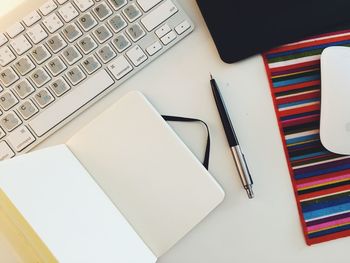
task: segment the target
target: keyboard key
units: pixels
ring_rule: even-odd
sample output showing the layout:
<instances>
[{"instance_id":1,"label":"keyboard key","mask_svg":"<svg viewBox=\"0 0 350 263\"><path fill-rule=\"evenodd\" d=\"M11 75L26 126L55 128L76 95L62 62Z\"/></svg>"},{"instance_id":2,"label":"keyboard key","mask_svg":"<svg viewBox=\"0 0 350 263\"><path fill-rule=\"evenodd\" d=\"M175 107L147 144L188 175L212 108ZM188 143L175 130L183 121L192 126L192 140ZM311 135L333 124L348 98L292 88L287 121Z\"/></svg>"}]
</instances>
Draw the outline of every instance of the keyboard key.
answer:
<instances>
[{"instance_id":1,"label":"keyboard key","mask_svg":"<svg viewBox=\"0 0 350 263\"><path fill-rule=\"evenodd\" d=\"M0 123L1 125L4 129L5 130L9 132L13 130L21 124L22 122L14 112L9 112L0 119Z\"/></svg>"},{"instance_id":2,"label":"keyboard key","mask_svg":"<svg viewBox=\"0 0 350 263\"><path fill-rule=\"evenodd\" d=\"M17 129L8 136L8 141L14 148L18 153L30 145L35 141L35 137L32 134L28 129L27 127L23 126Z\"/></svg>"},{"instance_id":3,"label":"keyboard key","mask_svg":"<svg viewBox=\"0 0 350 263\"><path fill-rule=\"evenodd\" d=\"M70 3L67 4L59 9L59 13L67 24L69 22L71 21L79 15L79 14L75 7Z\"/></svg>"},{"instance_id":4,"label":"keyboard key","mask_svg":"<svg viewBox=\"0 0 350 263\"><path fill-rule=\"evenodd\" d=\"M173 31L172 31L166 35L162 38L161 39L162 43L165 45L167 45L176 39L177 36L175 32Z\"/></svg>"},{"instance_id":5,"label":"keyboard key","mask_svg":"<svg viewBox=\"0 0 350 263\"><path fill-rule=\"evenodd\" d=\"M0 161L2 161L8 159L9 159L15 156L15 154L8 144L4 141L0 142Z\"/></svg>"},{"instance_id":6,"label":"keyboard key","mask_svg":"<svg viewBox=\"0 0 350 263\"><path fill-rule=\"evenodd\" d=\"M175 32L176 30L177 34L181 35L182 34L190 28L191 26L188 21L183 21L183 22L179 24L179 25L175 27Z\"/></svg>"},{"instance_id":7,"label":"keyboard key","mask_svg":"<svg viewBox=\"0 0 350 263\"><path fill-rule=\"evenodd\" d=\"M66 74L67 77L71 84L74 86L81 82L82 81L86 78L86 76L80 68L76 66L76 67L71 68Z\"/></svg>"},{"instance_id":8,"label":"keyboard key","mask_svg":"<svg viewBox=\"0 0 350 263\"><path fill-rule=\"evenodd\" d=\"M37 64L41 64L51 57L51 55L48 50L47 50L45 46L41 45L40 45L36 47L31 51L32 58L33 57Z\"/></svg>"},{"instance_id":9,"label":"keyboard key","mask_svg":"<svg viewBox=\"0 0 350 263\"><path fill-rule=\"evenodd\" d=\"M163 0L137 0L137 2L141 7L144 11L145 12L147 12L152 8L162 1Z\"/></svg>"},{"instance_id":10,"label":"keyboard key","mask_svg":"<svg viewBox=\"0 0 350 263\"><path fill-rule=\"evenodd\" d=\"M41 25L37 24L27 30L27 34L33 42L35 44L37 44L43 40L48 37L48 35L42 27Z\"/></svg>"},{"instance_id":11,"label":"keyboard key","mask_svg":"<svg viewBox=\"0 0 350 263\"><path fill-rule=\"evenodd\" d=\"M18 55L22 55L23 54L31 48L32 46L25 36L23 35L22 35L11 41L11 45L12 47Z\"/></svg>"},{"instance_id":12,"label":"keyboard key","mask_svg":"<svg viewBox=\"0 0 350 263\"><path fill-rule=\"evenodd\" d=\"M4 44L8 42L8 40L6 36L2 33L0 33L0 47L4 45Z\"/></svg>"},{"instance_id":13,"label":"keyboard key","mask_svg":"<svg viewBox=\"0 0 350 263\"><path fill-rule=\"evenodd\" d=\"M107 44L107 45L98 50L97 53L100 58L103 62L103 63L107 63L113 59L116 55L115 51L111 48L109 44Z\"/></svg>"},{"instance_id":14,"label":"keyboard key","mask_svg":"<svg viewBox=\"0 0 350 263\"><path fill-rule=\"evenodd\" d=\"M0 139L2 139L6 134L0 127Z\"/></svg>"},{"instance_id":15,"label":"keyboard key","mask_svg":"<svg viewBox=\"0 0 350 263\"><path fill-rule=\"evenodd\" d=\"M51 33L53 33L55 32L62 27L63 27L63 23L58 16L54 13L47 17L43 20L43 23L48 31Z\"/></svg>"},{"instance_id":16,"label":"keyboard key","mask_svg":"<svg viewBox=\"0 0 350 263\"><path fill-rule=\"evenodd\" d=\"M94 3L92 0L74 0L74 2L78 7L80 10L80 11L84 12L95 4Z\"/></svg>"},{"instance_id":17,"label":"keyboard key","mask_svg":"<svg viewBox=\"0 0 350 263\"><path fill-rule=\"evenodd\" d=\"M39 8L41 9L39 9L41 13L45 16L49 14L57 8L57 5L53 2L55 1L50 0L48 1Z\"/></svg>"},{"instance_id":18,"label":"keyboard key","mask_svg":"<svg viewBox=\"0 0 350 263\"><path fill-rule=\"evenodd\" d=\"M38 108L29 100L28 100L24 102L18 107L18 111L23 118L23 119L27 120L29 119L37 113L38 113Z\"/></svg>"},{"instance_id":19,"label":"keyboard key","mask_svg":"<svg viewBox=\"0 0 350 263\"><path fill-rule=\"evenodd\" d=\"M146 35L145 31L144 31L138 23L136 23L132 25L126 30L128 34L134 42L136 42Z\"/></svg>"},{"instance_id":20,"label":"keyboard key","mask_svg":"<svg viewBox=\"0 0 350 263\"><path fill-rule=\"evenodd\" d=\"M35 100L38 104L40 108L44 108L48 106L48 105L54 101L54 98L50 92L45 88L43 89L42 89L34 95L34 98Z\"/></svg>"},{"instance_id":21,"label":"keyboard key","mask_svg":"<svg viewBox=\"0 0 350 263\"><path fill-rule=\"evenodd\" d=\"M124 15L125 15L130 22L134 22L137 18L141 17L142 13L139 9L135 4L131 4L123 10Z\"/></svg>"},{"instance_id":22,"label":"keyboard key","mask_svg":"<svg viewBox=\"0 0 350 263\"><path fill-rule=\"evenodd\" d=\"M119 10L119 9L127 4L127 0L109 0L110 4L112 5L115 10Z\"/></svg>"},{"instance_id":23,"label":"keyboard key","mask_svg":"<svg viewBox=\"0 0 350 263\"><path fill-rule=\"evenodd\" d=\"M102 21L109 17L112 13L112 10L110 9L106 3L101 3L93 9L94 11L94 12L100 21Z\"/></svg>"},{"instance_id":24,"label":"keyboard key","mask_svg":"<svg viewBox=\"0 0 350 263\"><path fill-rule=\"evenodd\" d=\"M147 56L139 46L138 45L132 48L127 52L126 53L127 56L135 66L138 66L147 60Z\"/></svg>"},{"instance_id":25,"label":"keyboard key","mask_svg":"<svg viewBox=\"0 0 350 263\"><path fill-rule=\"evenodd\" d=\"M6 68L0 72L0 80L2 84L6 87L10 86L11 85L19 79L19 77L11 67L7 68Z\"/></svg>"},{"instance_id":26,"label":"keyboard key","mask_svg":"<svg viewBox=\"0 0 350 263\"><path fill-rule=\"evenodd\" d=\"M49 108L39 114L39 115L29 122L30 127L33 129L36 135L41 136L43 135L56 126L68 117L94 98L99 94L114 84L113 80L105 70L101 70L95 74L90 78L82 84L78 86L64 96ZM100 85L96 85L97 82Z\"/></svg>"},{"instance_id":27,"label":"keyboard key","mask_svg":"<svg viewBox=\"0 0 350 263\"><path fill-rule=\"evenodd\" d=\"M67 46L67 44L59 34L52 36L47 42L47 43L49 47L52 51L52 52L57 53L63 49L63 48Z\"/></svg>"},{"instance_id":28,"label":"keyboard key","mask_svg":"<svg viewBox=\"0 0 350 263\"><path fill-rule=\"evenodd\" d=\"M164 24L164 25L160 27L160 28L155 31L155 32L159 39L160 38L162 37L171 31L171 29L168 24Z\"/></svg>"},{"instance_id":29,"label":"keyboard key","mask_svg":"<svg viewBox=\"0 0 350 263\"><path fill-rule=\"evenodd\" d=\"M120 32L121 30L127 26L127 24L123 17L121 15L117 14L117 15L113 17L113 18L109 20L109 23L112 28L112 30L116 33Z\"/></svg>"},{"instance_id":30,"label":"keyboard key","mask_svg":"<svg viewBox=\"0 0 350 263\"><path fill-rule=\"evenodd\" d=\"M122 52L130 46L131 46L131 44L130 42L124 34L119 34L112 42L113 44L119 52Z\"/></svg>"},{"instance_id":31,"label":"keyboard key","mask_svg":"<svg viewBox=\"0 0 350 263\"><path fill-rule=\"evenodd\" d=\"M72 42L79 38L82 34L82 33L78 27L73 23L74 24L69 24L63 31L64 36L66 37L69 42Z\"/></svg>"},{"instance_id":32,"label":"keyboard key","mask_svg":"<svg viewBox=\"0 0 350 263\"><path fill-rule=\"evenodd\" d=\"M69 89L70 91L70 87L67 83L63 78L60 78L51 83L50 87L52 91L53 91L55 95L59 97L60 96L67 92Z\"/></svg>"},{"instance_id":33,"label":"keyboard key","mask_svg":"<svg viewBox=\"0 0 350 263\"><path fill-rule=\"evenodd\" d=\"M72 65L81 59L82 57L81 53L79 52L75 46L71 46L69 47L62 52L64 58L69 65Z\"/></svg>"},{"instance_id":34,"label":"keyboard key","mask_svg":"<svg viewBox=\"0 0 350 263\"><path fill-rule=\"evenodd\" d=\"M35 70L30 76L35 85L39 88L41 87L51 80L51 78L45 70L40 68L40 69Z\"/></svg>"},{"instance_id":35,"label":"keyboard key","mask_svg":"<svg viewBox=\"0 0 350 263\"><path fill-rule=\"evenodd\" d=\"M26 26L30 27L31 26L41 19L41 17L38 13L37 11L34 11L32 12L23 18L23 22L24 22Z\"/></svg>"},{"instance_id":36,"label":"keyboard key","mask_svg":"<svg viewBox=\"0 0 350 263\"><path fill-rule=\"evenodd\" d=\"M28 56L22 56L14 65L18 72L23 76L25 75L34 69L35 67L34 63L31 60Z\"/></svg>"},{"instance_id":37,"label":"keyboard key","mask_svg":"<svg viewBox=\"0 0 350 263\"><path fill-rule=\"evenodd\" d=\"M18 24L23 29L18 35L11 37L6 32L0 35L0 158L9 158L30 148L41 142L43 138L38 139L37 135L42 136L55 127L71 119L70 116L81 111L92 102L96 101L104 91L113 87L116 81L119 86L122 81L130 76L149 61L158 55L164 46L161 40L172 30L178 36L186 25L179 26L185 21L184 15L174 17L168 20L172 14L162 15L152 19L148 18L150 23L159 23L150 31L141 21L151 15L156 16L155 11L166 3L171 3L176 10L167 11L177 13L176 5L170 0L40 0L46 2L41 8L24 16ZM178 37L172 43L183 38ZM188 19L188 24L192 25Z\"/></svg>"},{"instance_id":38,"label":"keyboard key","mask_svg":"<svg viewBox=\"0 0 350 263\"><path fill-rule=\"evenodd\" d=\"M94 30L94 34L97 39L101 44L105 42L112 37L112 34L109 30L105 25L103 25Z\"/></svg>"},{"instance_id":39,"label":"keyboard key","mask_svg":"<svg viewBox=\"0 0 350 263\"><path fill-rule=\"evenodd\" d=\"M123 55L113 61L111 65L108 68L118 81L119 80L121 79L133 70L133 68Z\"/></svg>"},{"instance_id":40,"label":"keyboard key","mask_svg":"<svg viewBox=\"0 0 350 263\"><path fill-rule=\"evenodd\" d=\"M91 74L95 72L100 68L101 68L101 65L95 57L95 56L92 55L83 60L81 64L88 74Z\"/></svg>"},{"instance_id":41,"label":"keyboard key","mask_svg":"<svg viewBox=\"0 0 350 263\"><path fill-rule=\"evenodd\" d=\"M162 46L160 42L158 41L157 41L151 45L147 48L146 49L147 53L151 56L152 56L162 49Z\"/></svg>"},{"instance_id":42,"label":"keyboard key","mask_svg":"<svg viewBox=\"0 0 350 263\"><path fill-rule=\"evenodd\" d=\"M7 34L11 37L9 38L13 38L15 37L19 34L24 31L24 27L21 23L17 22L18 23L13 24L11 27L6 30Z\"/></svg>"},{"instance_id":43,"label":"keyboard key","mask_svg":"<svg viewBox=\"0 0 350 263\"><path fill-rule=\"evenodd\" d=\"M80 17L78 21L79 21L79 23L83 29L84 31L88 31L92 29L93 27L97 25L97 21L93 18L91 14L87 13Z\"/></svg>"},{"instance_id":44,"label":"keyboard key","mask_svg":"<svg viewBox=\"0 0 350 263\"><path fill-rule=\"evenodd\" d=\"M96 48L97 46L96 42L89 36L85 36L87 37L82 38L78 43L79 46L85 54L88 54Z\"/></svg>"},{"instance_id":45,"label":"keyboard key","mask_svg":"<svg viewBox=\"0 0 350 263\"><path fill-rule=\"evenodd\" d=\"M24 99L34 92L35 90L32 85L33 84L30 84L28 80L24 79L14 86L14 90L21 99Z\"/></svg>"},{"instance_id":46,"label":"keyboard key","mask_svg":"<svg viewBox=\"0 0 350 263\"><path fill-rule=\"evenodd\" d=\"M171 0L165 0L164 2L155 9L148 14L148 15L141 19L142 24L143 24L148 31L151 31L159 25L178 12L178 8L175 6Z\"/></svg>"},{"instance_id":47,"label":"keyboard key","mask_svg":"<svg viewBox=\"0 0 350 263\"><path fill-rule=\"evenodd\" d=\"M0 48L0 65L4 67L5 66L9 64L11 62L16 59L16 57L12 52L7 46L3 46L5 47Z\"/></svg>"},{"instance_id":48,"label":"keyboard key","mask_svg":"<svg viewBox=\"0 0 350 263\"><path fill-rule=\"evenodd\" d=\"M53 76L57 76L64 71L67 67L59 57L57 57L48 62L47 67Z\"/></svg>"},{"instance_id":49,"label":"keyboard key","mask_svg":"<svg viewBox=\"0 0 350 263\"><path fill-rule=\"evenodd\" d=\"M8 92L1 93L0 98L0 104L2 108L6 111L10 109L14 106L19 102L17 98L15 97L11 91L6 91Z\"/></svg>"}]
</instances>

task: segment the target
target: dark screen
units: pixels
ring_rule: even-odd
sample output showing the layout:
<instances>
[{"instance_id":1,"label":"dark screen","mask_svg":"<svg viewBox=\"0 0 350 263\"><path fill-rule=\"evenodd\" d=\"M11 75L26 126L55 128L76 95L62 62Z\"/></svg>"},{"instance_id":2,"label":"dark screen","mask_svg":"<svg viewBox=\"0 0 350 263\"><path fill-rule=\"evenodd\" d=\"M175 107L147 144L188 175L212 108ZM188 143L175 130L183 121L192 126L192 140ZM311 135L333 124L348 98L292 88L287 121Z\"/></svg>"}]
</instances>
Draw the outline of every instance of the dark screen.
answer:
<instances>
[{"instance_id":1,"label":"dark screen","mask_svg":"<svg viewBox=\"0 0 350 263\"><path fill-rule=\"evenodd\" d=\"M279 0L197 0L199 6L218 49L222 60L228 63L232 63L256 54L263 52L280 45L299 40L313 35L325 33L346 28L350 29L350 0Z\"/></svg>"}]
</instances>

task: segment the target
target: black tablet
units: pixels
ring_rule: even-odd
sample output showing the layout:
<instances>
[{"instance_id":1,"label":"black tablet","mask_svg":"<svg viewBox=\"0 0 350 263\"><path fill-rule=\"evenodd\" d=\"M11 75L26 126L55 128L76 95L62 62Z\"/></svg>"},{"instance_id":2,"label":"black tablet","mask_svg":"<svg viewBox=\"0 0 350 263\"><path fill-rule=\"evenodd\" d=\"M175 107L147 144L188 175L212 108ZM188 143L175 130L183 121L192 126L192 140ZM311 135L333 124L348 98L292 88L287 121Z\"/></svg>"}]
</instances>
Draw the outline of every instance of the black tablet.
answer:
<instances>
[{"instance_id":1,"label":"black tablet","mask_svg":"<svg viewBox=\"0 0 350 263\"><path fill-rule=\"evenodd\" d=\"M245 58L263 52L280 45L299 40L306 37L341 29L346 25L350 30L350 0L238 0L197 0L199 6L203 15L223 61L230 63L236 62Z\"/></svg>"}]
</instances>

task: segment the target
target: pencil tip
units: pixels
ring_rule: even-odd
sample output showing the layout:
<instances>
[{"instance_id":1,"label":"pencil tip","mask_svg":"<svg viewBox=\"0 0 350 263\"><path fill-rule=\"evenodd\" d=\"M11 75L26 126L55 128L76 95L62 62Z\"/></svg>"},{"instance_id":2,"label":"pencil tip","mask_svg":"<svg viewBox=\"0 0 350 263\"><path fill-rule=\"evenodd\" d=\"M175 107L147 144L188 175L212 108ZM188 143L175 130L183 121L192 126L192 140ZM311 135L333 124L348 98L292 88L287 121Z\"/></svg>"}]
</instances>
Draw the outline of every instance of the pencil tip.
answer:
<instances>
[{"instance_id":1,"label":"pencil tip","mask_svg":"<svg viewBox=\"0 0 350 263\"><path fill-rule=\"evenodd\" d=\"M210 74L211 81L213 78L213 77L211 73Z\"/></svg>"}]
</instances>

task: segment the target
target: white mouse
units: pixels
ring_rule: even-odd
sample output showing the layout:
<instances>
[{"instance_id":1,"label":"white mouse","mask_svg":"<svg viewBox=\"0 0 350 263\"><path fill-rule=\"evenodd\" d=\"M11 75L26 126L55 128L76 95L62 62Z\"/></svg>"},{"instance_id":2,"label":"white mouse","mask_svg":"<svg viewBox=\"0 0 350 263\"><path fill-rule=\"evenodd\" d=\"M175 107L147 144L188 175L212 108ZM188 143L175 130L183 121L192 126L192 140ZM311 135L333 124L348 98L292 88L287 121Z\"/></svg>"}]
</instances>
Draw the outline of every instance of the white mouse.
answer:
<instances>
[{"instance_id":1,"label":"white mouse","mask_svg":"<svg viewBox=\"0 0 350 263\"><path fill-rule=\"evenodd\" d=\"M350 47L329 47L324 50L321 56L321 112L320 135L323 146L328 150L337 154L350 155Z\"/></svg>"}]
</instances>

